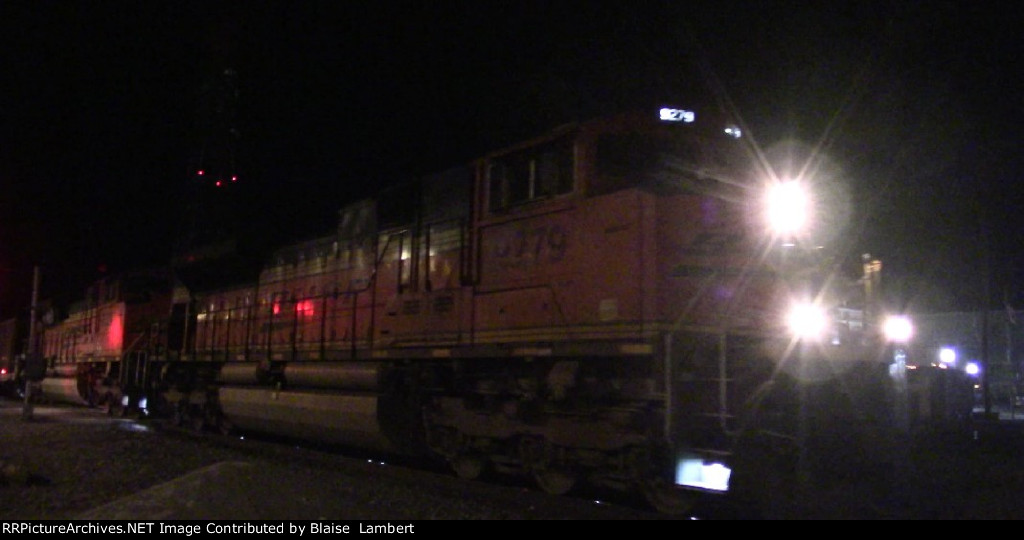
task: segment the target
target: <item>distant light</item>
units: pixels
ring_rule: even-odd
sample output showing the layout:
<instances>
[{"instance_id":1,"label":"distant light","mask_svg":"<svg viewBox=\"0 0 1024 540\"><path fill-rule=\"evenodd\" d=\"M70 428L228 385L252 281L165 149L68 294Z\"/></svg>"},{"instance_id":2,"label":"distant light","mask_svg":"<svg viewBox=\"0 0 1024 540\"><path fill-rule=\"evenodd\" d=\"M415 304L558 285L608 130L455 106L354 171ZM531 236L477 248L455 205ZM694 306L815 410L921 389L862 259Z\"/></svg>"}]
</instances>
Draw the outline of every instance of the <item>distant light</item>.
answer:
<instances>
[{"instance_id":1,"label":"distant light","mask_svg":"<svg viewBox=\"0 0 1024 540\"><path fill-rule=\"evenodd\" d=\"M884 335L888 340L898 342L905 342L909 340L913 332L912 324L908 318L901 316L891 316L886 319L883 327Z\"/></svg>"},{"instance_id":2,"label":"distant light","mask_svg":"<svg viewBox=\"0 0 1024 540\"><path fill-rule=\"evenodd\" d=\"M739 127L730 125L724 129L725 134L737 139L742 137L742 132Z\"/></svg>"},{"instance_id":3,"label":"distant light","mask_svg":"<svg viewBox=\"0 0 1024 540\"><path fill-rule=\"evenodd\" d=\"M980 374L980 366L975 362L970 362L964 367L965 371L968 375L972 375L972 376Z\"/></svg>"},{"instance_id":4,"label":"distant light","mask_svg":"<svg viewBox=\"0 0 1024 540\"><path fill-rule=\"evenodd\" d=\"M203 176L204 174L204 170L200 169L197 171L197 175L199 176Z\"/></svg>"},{"instance_id":5,"label":"distant light","mask_svg":"<svg viewBox=\"0 0 1024 540\"><path fill-rule=\"evenodd\" d=\"M237 182L238 177L236 175L232 175L231 180L233 182Z\"/></svg>"},{"instance_id":6,"label":"distant light","mask_svg":"<svg viewBox=\"0 0 1024 540\"><path fill-rule=\"evenodd\" d=\"M222 181L221 180L217 180L215 183L216 188L217 187L221 187L222 183Z\"/></svg>"},{"instance_id":7,"label":"distant light","mask_svg":"<svg viewBox=\"0 0 1024 540\"><path fill-rule=\"evenodd\" d=\"M947 364L951 364L955 363L956 359L956 352L954 349L947 347L943 347L939 352L939 358L942 363Z\"/></svg>"},{"instance_id":8,"label":"distant light","mask_svg":"<svg viewBox=\"0 0 1024 540\"><path fill-rule=\"evenodd\" d=\"M682 109L670 108L661 108L659 112L660 120L670 122L678 122L691 123L695 121L695 113L692 111Z\"/></svg>"}]
</instances>

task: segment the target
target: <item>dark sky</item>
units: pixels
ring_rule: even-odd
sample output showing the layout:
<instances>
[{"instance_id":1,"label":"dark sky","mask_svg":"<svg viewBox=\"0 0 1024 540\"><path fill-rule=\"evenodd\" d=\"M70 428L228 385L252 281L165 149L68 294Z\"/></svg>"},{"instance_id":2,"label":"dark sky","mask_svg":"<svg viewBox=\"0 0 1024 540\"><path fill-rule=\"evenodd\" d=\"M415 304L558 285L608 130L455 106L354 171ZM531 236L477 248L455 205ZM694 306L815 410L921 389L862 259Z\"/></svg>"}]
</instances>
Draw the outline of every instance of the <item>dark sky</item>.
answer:
<instances>
[{"instance_id":1,"label":"dark sky","mask_svg":"<svg viewBox=\"0 0 1024 540\"><path fill-rule=\"evenodd\" d=\"M202 100L204 86L227 66L237 70L237 186L267 242L329 232L342 205L411 175L447 168L488 150L570 120L633 104L671 102L685 105L701 93L723 100L743 119L749 135L769 154L797 146L827 159L832 180L854 209L849 225L833 240L849 253L870 252L882 258L894 303L919 311L970 308L981 302L987 259L993 299L1024 304L1024 192L1020 186L1024 67L1018 54L1024 18L1016 2L892 1L862 2L709 1L687 2L156 2L4 2L0 11L0 310L27 306L33 264L43 268L43 295L77 291L101 273L167 262L176 237L196 156L205 146L202 126L211 120Z\"/></svg>"}]
</instances>

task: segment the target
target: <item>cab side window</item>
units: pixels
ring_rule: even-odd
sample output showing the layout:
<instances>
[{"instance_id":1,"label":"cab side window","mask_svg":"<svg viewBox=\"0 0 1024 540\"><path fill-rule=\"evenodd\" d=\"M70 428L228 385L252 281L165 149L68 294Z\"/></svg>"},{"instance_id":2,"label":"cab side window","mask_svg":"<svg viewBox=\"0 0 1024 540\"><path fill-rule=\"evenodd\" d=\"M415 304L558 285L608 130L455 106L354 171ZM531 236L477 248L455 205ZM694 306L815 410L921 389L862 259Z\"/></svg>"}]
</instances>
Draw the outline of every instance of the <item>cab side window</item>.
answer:
<instances>
[{"instance_id":1,"label":"cab side window","mask_svg":"<svg viewBox=\"0 0 1024 540\"><path fill-rule=\"evenodd\" d=\"M488 166L489 210L495 212L534 201L569 193L573 187L573 147L570 139L566 138L545 143L493 158Z\"/></svg>"}]
</instances>

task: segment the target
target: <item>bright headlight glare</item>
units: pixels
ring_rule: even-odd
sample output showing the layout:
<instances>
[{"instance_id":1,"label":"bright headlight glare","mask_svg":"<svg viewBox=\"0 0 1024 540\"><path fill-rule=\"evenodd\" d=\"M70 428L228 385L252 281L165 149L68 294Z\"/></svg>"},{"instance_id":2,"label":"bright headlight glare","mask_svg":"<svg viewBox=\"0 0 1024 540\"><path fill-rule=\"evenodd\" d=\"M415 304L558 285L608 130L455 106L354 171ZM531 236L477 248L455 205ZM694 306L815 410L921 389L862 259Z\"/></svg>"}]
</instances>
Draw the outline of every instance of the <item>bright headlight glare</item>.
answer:
<instances>
[{"instance_id":1,"label":"bright headlight glare","mask_svg":"<svg viewBox=\"0 0 1024 540\"><path fill-rule=\"evenodd\" d=\"M884 335L888 340L896 342L904 342L909 340L913 332L912 324L908 318L903 316L890 316L885 321L883 328Z\"/></svg>"},{"instance_id":2,"label":"bright headlight glare","mask_svg":"<svg viewBox=\"0 0 1024 540\"><path fill-rule=\"evenodd\" d=\"M784 182L772 186L769 190L767 196L767 218L769 226L776 232L782 234L793 234L798 233L806 226L809 203L807 195L804 189L798 182Z\"/></svg>"},{"instance_id":3,"label":"bright headlight glare","mask_svg":"<svg viewBox=\"0 0 1024 540\"><path fill-rule=\"evenodd\" d=\"M820 338L824 333L827 326L827 316L821 308L812 304L800 304L792 306L787 318L787 323L790 330L795 336L804 339L811 339Z\"/></svg>"}]
</instances>

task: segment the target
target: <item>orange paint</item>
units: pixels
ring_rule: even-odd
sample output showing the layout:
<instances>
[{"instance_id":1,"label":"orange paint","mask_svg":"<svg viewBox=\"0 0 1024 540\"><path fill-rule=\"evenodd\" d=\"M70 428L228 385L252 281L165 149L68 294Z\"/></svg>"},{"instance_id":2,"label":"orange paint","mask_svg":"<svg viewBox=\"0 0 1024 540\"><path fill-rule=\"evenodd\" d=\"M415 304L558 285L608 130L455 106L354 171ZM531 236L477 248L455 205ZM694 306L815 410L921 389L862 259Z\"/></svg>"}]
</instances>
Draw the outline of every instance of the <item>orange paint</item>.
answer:
<instances>
[{"instance_id":1,"label":"orange paint","mask_svg":"<svg viewBox=\"0 0 1024 540\"><path fill-rule=\"evenodd\" d=\"M111 349L121 349L123 342L123 337L124 333L123 322L121 314L116 313L111 317L111 321L107 333L107 347Z\"/></svg>"}]
</instances>

